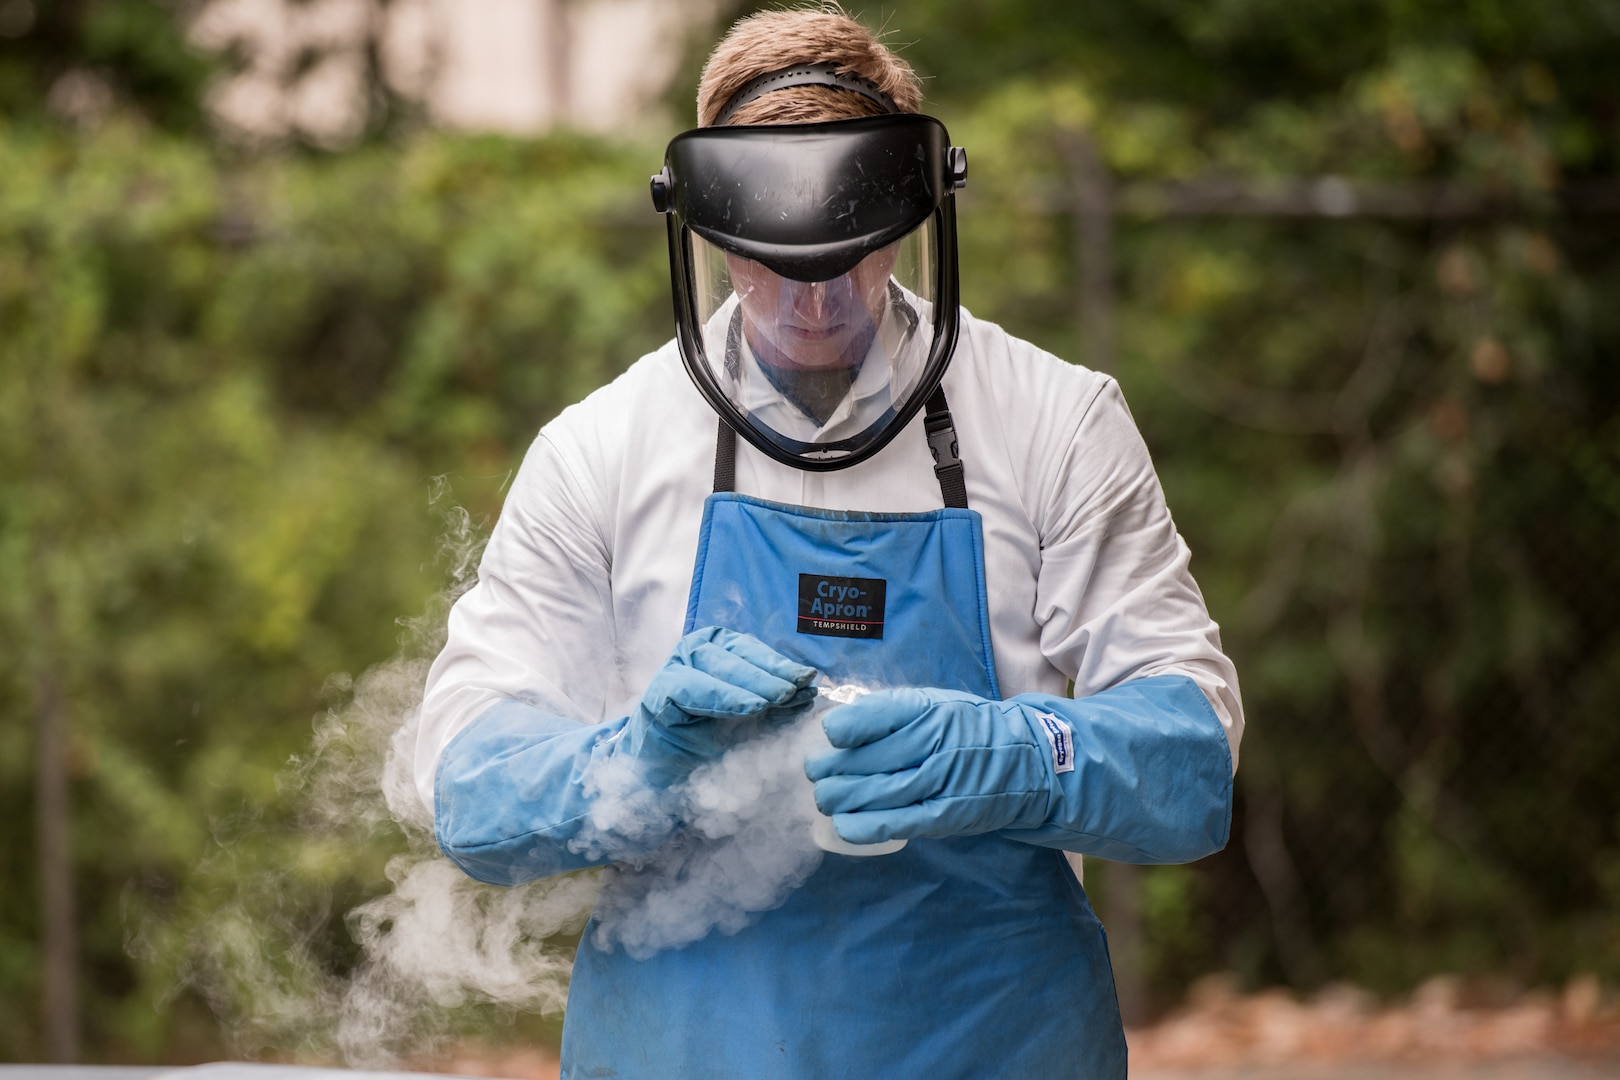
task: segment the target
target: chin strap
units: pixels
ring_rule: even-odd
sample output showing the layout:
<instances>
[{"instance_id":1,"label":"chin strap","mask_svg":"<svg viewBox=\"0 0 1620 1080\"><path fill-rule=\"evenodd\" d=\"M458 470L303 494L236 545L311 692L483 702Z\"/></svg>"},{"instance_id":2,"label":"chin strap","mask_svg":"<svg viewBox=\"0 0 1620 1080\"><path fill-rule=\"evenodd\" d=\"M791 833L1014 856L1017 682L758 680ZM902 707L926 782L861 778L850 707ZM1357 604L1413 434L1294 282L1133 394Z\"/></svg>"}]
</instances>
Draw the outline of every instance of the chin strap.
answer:
<instances>
[{"instance_id":1,"label":"chin strap","mask_svg":"<svg viewBox=\"0 0 1620 1080\"><path fill-rule=\"evenodd\" d=\"M927 400L924 421L925 436L935 463L934 469L945 506L949 508L968 508L964 465L959 455L958 440L943 388L938 386ZM714 492L735 492L737 435L732 428L722 417L718 422L714 471Z\"/></svg>"}]
</instances>

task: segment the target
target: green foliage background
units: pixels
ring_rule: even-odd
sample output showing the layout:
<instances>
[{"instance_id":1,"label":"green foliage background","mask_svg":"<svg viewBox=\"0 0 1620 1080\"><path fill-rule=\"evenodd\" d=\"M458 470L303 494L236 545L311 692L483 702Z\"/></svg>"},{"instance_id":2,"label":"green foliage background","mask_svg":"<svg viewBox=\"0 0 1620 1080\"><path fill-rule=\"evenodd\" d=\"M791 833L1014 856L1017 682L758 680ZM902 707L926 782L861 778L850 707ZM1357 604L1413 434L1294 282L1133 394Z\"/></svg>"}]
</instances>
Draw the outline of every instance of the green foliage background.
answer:
<instances>
[{"instance_id":1,"label":"green foliage background","mask_svg":"<svg viewBox=\"0 0 1620 1080\"><path fill-rule=\"evenodd\" d=\"M1061 355L1083 363L1065 139L1087 135L1121 186L1223 176L1254 184L1332 175L1360 183L1430 183L1493 197L1501 213L1443 220L1188 218L1139 209L1118 226L1119 378L1151 447L1207 597L1242 673L1248 718L1233 846L1198 866L1149 870L1144 885L1149 987L1162 1006L1206 970L1308 988L1342 977L1394 994L1441 970L1555 984L1581 969L1620 979L1620 645L1614 601L1620 594L1620 199L1620 3L1421 5L1401 0L1054 3L898 0L872 13L929 79L930 102L973 161L961 208L965 303ZM30 723L49 686L60 688L72 729L74 840L89 1054L100 1060L198 1060L226 1053L218 1022L191 991L175 991L179 945L254 874L273 866L329 970L353 962L341 913L378 890L398 834L378 825L325 850L300 839L301 786L276 779L358 673L385 660L446 582L437 476L484 522L538 425L669 335L662 227L644 202L659 146L560 135L525 141L414 133L329 155L294 150L246 156L210 139L196 104L209 64L185 51L165 5L111 0L53 9L16 36L0 10L0 649L0 820L0 1059L41 1057ZM55 119L46 103L52 79L81 66L104 74L122 105L92 128Z\"/></svg>"}]
</instances>

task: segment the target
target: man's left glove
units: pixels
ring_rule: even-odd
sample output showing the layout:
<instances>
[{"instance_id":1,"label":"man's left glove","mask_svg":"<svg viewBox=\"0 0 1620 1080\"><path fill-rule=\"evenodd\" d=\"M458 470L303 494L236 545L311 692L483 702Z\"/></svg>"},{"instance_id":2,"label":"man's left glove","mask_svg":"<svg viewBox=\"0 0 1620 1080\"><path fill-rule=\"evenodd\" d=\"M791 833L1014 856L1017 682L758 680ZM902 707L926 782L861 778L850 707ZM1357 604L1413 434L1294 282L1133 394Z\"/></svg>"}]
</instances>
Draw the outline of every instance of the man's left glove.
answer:
<instances>
[{"instance_id":1,"label":"man's left glove","mask_svg":"<svg viewBox=\"0 0 1620 1080\"><path fill-rule=\"evenodd\" d=\"M825 714L822 722L834 752L807 761L806 774L813 782L817 809L833 817L836 831L846 841L865 844L900 838L968 836L1006 829L1036 829L1045 823L1059 795L1056 783L1056 738L1072 753L1066 726L1049 736L1037 709L1014 701L992 701L969 694L941 689L910 688L873 692Z\"/></svg>"}]
</instances>

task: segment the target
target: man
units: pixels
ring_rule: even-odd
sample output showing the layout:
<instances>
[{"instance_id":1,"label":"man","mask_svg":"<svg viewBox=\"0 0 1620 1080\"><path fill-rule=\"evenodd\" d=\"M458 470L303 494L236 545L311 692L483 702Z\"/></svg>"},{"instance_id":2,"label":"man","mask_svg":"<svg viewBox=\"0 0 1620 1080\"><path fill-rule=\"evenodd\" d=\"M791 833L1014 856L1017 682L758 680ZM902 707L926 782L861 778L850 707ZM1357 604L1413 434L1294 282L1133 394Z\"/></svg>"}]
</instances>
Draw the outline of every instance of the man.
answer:
<instances>
[{"instance_id":1,"label":"man","mask_svg":"<svg viewBox=\"0 0 1620 1080\"><path fill-rule=\"evenodd\" d=\"M1112 379L1056 359L957 308L953 191L966 181L966 158L919 108L916 76L856 22L826 7L761 14L737 24L711 55L699 93L699 128L674 140L652 190L669 223L678 338L546 426L529 452L429 681L416 775L446 853L477 879L509 884L612 860L639 859L665 837L599 842L600 770L621 766L645 792L669 791L733 746L805 709L817 678L877 689L823 717L834 750L805 762L818 807L846 843L909 840L903 850L867 859L831 854L786 901L745 928L637 959L584 938L577 955L564 1035L565 1076L1124 1076L1125 1050L1103 935L1064 852L1141 862L1190 861L1225 845L1241 709L1235 675L1197 590L1146 451Z\"/></svg>"}]
</instances>

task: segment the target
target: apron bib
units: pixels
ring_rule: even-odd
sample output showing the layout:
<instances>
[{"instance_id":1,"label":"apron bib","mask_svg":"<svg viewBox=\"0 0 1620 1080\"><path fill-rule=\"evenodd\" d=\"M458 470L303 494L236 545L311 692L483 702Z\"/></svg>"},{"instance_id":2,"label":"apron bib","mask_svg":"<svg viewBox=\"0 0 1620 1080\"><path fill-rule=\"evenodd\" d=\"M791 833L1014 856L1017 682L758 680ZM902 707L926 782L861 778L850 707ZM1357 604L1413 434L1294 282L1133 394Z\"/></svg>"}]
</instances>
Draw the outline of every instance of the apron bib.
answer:
<instances>
[{"instance_id":1,"label":"apron bib","mask_svg":"<svg viewBox=\"0 0 1620 1080\"><path fill-rule=\"evenodd\" d=\"M912 840L897 853L866 858L827 854L818 870L780 906L735 935L718 934L641 960L595 947L588 927L576 956L563 1043L563 1076L761 1080L765 1078L920 1077L1123 1078L1126 1052L1103 930L1061 852L989 835L947 840ZM916 515L833 511L769 502L733 493L724 427L717 462L717 491L706 500L685 629L716 625L751 634L837 683L940 687L1000 698L990 641L981 520L967 505L943 394L935 393L926 422L948 507Z\"/></svg>"}]
</instances>

